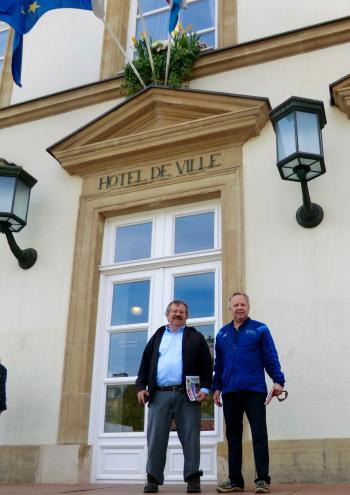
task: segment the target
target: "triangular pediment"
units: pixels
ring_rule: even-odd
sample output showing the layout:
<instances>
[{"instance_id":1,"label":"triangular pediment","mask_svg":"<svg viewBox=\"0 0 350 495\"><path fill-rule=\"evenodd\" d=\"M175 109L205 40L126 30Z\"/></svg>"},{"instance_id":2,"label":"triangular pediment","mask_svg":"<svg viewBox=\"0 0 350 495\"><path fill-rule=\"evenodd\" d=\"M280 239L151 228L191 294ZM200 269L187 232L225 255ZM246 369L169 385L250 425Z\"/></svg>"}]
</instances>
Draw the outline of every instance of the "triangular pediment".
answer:
<instances>
[{"instance_id":1,"label":"triangular pediment","mask_svg":"<svg viewBox=\"0 0 350 495\"><path fill-rule=\"evenodd\" d=\"M47 149L70 173L78 173L76 165L81 162L83 156L89 161L88 154L95 155L95 166L97 156L102 159L103 151L109 149L115 155L129 153L145 152L148 147L154 149L169 141L169 143L184 142L189 138L206 134L206 129L220 127L220 121L223 128L227 128L228 122L236 121L238 128L246 118L254 116L256 126L260 129L265 123L268 118L269 103L267 99L247 96L194 90L178 89L151 86L129 98L91 122Z\"/></svg>"}]
</instances>

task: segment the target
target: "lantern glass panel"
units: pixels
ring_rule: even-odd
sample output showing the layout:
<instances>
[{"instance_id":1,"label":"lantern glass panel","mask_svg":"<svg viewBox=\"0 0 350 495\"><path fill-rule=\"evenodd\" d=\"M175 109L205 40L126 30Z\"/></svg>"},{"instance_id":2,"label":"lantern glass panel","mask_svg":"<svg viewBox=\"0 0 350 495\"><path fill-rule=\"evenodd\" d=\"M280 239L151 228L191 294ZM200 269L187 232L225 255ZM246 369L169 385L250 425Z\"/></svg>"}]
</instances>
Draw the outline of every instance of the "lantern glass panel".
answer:
<instances>
[{"instance_id":1,"label":"lantern glass panel","mask_svg":"<svg viewBox=\"0 0 350 495\"><path fill-rule=\"evenodd\" d=\"M298 135L298 147L300 152L303 152L317 154L321 154L319 126L317 114L306 112L301 112L296 112Z\"/></svg>"},{"instance_id":2,"label":"lantern glass panel","mask_svg":"<svg viewBox=\"0 0 350 495\"><path fill-rule=\"evenodd\" d=\"M307 158L303 156L301 156L300 159L300 164L307 165L309 167L317 163L319 163L319 160L312 158Z\"/></svg>"},{"instance_id":3,"label":"lantern glass panel","mask_svg":"<svg viewBox=\"0 0 350 495\"><path fill-rule=\"evenodd\" d=\"M23 224L19 222L14 218L13 217L9 217L8 220L8 225L10 230L14 232L19 232L24 227L25 223Z\"/></svg>"},{"instance_id":4,"label":"lantern glass panel","mask_svg":"<svg viewBox=\"0 0 350 495\"><path fill-rule=\"evenodd\" d=\"M318 172L320 175L322 171L321 163L319 162L315 162L312 166L311 164L310 170L313 172Z\"/></svg>"},{"instance_id":5,"label":"lantern glass panel","mask_svg":"<svg viewBox=\"0 0 350 495\"><path fill-rule=\"evenodd\" d=\"M12 207L14 191L15 187L16 179L15 177L0 177L0 212L6 212L10 213L12 211Z\"/></svg>"},{"instance_id":6,"label":"lantern glass panel","mask_svg":"<svg viewBox=\"0 0 350 495\"><path fill-rule=\"evenodd\" d=\"M29 200L30 192L30 188L24 183L20 180L18 180L17 183L15 199L13 213L26 223Z\"/></svg>"},{"instance_id":7,"label":"lantern glass panel","mask_svg":"<svg viewBox=\"0 0 350 495\"><path fill-rule=\"evenodd\" d=\"M319 176L320 175L319 172L315 172L309 171L311 172L308 172L307 176L307 180L310 180L314 178Z\"/></svg>"},{"instance_id":8,"label":"lantern glass panel","mask_svg":"<svg viewBox=\"0 0 350 495\"><path fill-rule=\"evenodd\" d=\"M277 145L278 161L279 161L296 152L296 142L295 129L294 112L278 120L277 125L276 131L277 141Z\"/></svg>"}]
</instances>

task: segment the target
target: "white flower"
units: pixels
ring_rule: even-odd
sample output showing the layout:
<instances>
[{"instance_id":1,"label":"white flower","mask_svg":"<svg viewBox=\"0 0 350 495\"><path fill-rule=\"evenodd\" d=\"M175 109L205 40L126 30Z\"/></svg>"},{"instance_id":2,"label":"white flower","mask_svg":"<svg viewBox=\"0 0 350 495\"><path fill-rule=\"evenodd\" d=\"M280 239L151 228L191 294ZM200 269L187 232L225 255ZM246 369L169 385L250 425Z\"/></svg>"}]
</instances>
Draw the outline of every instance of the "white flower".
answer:
<instances>
[{"instance_id":1,"label":"white flower","mask_svg":"<svg viewBox=\"0 0 350 495\"><path fill-rule=\"evenodd\" d=\"M152 43L151 47L158 52L163 51L167 49L168 42L166 41L157 40L157 41L152 42Z\"/></svg>"}]
</instances>

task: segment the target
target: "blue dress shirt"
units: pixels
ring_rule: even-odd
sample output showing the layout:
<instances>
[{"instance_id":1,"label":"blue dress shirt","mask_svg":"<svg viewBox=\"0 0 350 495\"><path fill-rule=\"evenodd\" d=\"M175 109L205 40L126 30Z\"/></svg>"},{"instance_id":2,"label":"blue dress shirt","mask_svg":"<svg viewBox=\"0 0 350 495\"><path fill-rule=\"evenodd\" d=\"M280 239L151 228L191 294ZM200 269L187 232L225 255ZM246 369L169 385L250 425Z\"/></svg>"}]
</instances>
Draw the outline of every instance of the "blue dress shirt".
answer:
<instances>
[{"instance_id":1,"label":"blue dress shirt","mask_svg":"<svg viewBox=\"0 0 350 495\"><path fill-rule=\"evenodd\" d=\"M182 384L183 358L182 360L182 346L184 326L173 332L167 325L160 344L157 372L157 385L162 387ZM209 391L206 387L200 390L208 395Z\"/></svg>"},{"instance_id":2,"label":"blue dress shirt","mask_svg":"<svg viewBox=\"0 0 350 495\"><path fill-rule=\"evenodd\" d=\"M167 326L165 330L160 344L157 373L157 386L164 386L177 385L182 383L182 371L183 367L182 352L182 343L184 327L180 327L177 331L173 331Z\"/></svg>"}]
</instances>

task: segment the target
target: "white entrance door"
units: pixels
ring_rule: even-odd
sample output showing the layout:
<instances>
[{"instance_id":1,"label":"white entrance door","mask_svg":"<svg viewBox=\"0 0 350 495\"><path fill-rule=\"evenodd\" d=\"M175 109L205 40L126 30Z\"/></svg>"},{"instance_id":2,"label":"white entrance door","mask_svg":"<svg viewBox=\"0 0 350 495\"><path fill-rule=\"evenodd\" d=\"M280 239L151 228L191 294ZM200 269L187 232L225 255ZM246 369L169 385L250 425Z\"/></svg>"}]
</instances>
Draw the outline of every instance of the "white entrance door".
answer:
<instances>
[{"instance_id":1,"label":"white entrance door","mask_svg":"<svg viewBox=\"0 0 350 495\"><path fill-rule=\"evenodd\" d=\"M141 215L110 220L106 223L100 286L98 320L96 338L89 442L93 445L93 480L124 482L144 482L147 453L146 435L147 423L147 408L142 408L137 404L135 382L142 353L147 341L157 328L166 322L165 309L172 299L181 299L188 302L190 313L187 323L194 326L204 334L212 351L216 332L221 323L219 302L221 298L219 291L221 285L220 264L221 253L220 246L219 206L215 202L168 209ZM216 480L216 445L222 434L221 427L222 420L211 399L202 406L201 465L206 480ZM170 434L165 479L174 482L182 480L183 457L175 426Z\"/></svg>"}]
</instances>

